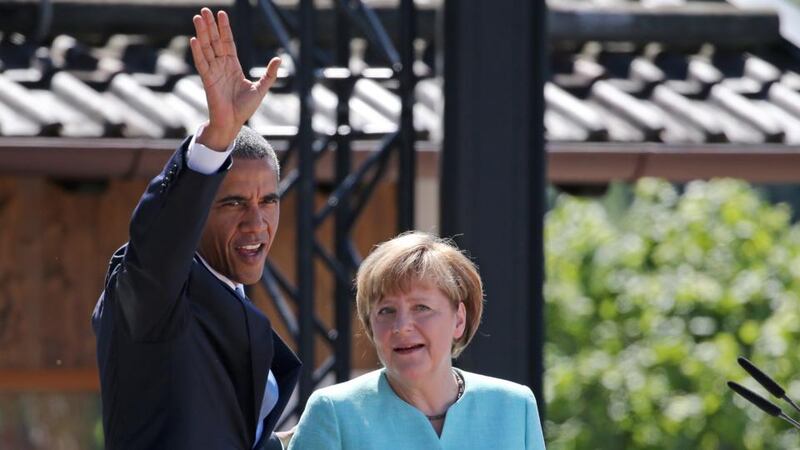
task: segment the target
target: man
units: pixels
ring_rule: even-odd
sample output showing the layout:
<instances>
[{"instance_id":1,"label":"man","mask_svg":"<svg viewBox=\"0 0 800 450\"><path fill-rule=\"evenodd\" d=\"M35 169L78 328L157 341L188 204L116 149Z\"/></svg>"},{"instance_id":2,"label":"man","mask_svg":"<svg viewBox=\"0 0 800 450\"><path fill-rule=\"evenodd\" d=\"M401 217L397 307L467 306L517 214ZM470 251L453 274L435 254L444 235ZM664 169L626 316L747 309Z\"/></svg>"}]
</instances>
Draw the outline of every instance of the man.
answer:
<instances>
[{"instance_id":1,"label":"man","mask_svg":"<svg viewBox=\"0 0 800 450\"><path fill-rule=\"evenodd\" d=\"M91 319L97 338L106 449L281 449L281 443L272 431L296 383L300 364L296 357L272 330L268 319L245 298L242 285L258 282L279 223L278 160L266 140L242 125L255 111L277 77L280 59L272 58L263 77L254 83L245 78L237 58L228 17L223 11L214 16L207 7L193 18L196 34L190 41L195 64L202 80L208 102L209 118L193 137L184 142L144 193L131 219L129 242L113 255L103 291Z\"/></svg>"}]
</instances>

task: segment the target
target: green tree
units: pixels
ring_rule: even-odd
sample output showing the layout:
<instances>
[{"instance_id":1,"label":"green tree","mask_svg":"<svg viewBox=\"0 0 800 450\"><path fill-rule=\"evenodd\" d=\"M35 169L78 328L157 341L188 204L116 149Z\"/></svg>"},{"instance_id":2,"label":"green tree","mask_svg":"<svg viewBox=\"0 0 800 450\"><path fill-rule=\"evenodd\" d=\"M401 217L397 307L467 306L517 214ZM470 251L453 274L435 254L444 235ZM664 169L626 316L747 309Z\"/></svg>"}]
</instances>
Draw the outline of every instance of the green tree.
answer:
<instances>
[{"instance_id":1,"label":"green tree","mask_svg":"<svg viewBox=\"0 0 800 450\"><path fill-rule=\"evenodd\" d=\"M767 395L736 363L736 356L745 355L786 386L791 398L800 398L800 382L789 382L800 375L800 352L793 351L800 338L800 227L791 224L789 207L767 203L746 183L729 179L689 183L681 195L669 182L645 178L635 185L629 207L615 210L613 203L559 195L546 219L545 241L547 281L545 286L547 330L545 392L547 404L546 435L549 449L775 449L800 448L800 433L733 396L725 381L733 379Z\"/></svg>"}]
</instances>

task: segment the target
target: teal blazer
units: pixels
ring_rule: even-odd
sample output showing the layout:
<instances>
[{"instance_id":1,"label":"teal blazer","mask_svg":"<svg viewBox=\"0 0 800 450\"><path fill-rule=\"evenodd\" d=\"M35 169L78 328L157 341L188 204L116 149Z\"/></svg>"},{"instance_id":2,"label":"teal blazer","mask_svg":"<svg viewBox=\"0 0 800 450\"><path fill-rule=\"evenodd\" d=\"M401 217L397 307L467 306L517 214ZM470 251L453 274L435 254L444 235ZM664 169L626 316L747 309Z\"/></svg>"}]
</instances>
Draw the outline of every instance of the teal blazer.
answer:
<instances>
[{"instance_id":1,"label":"teal blazer","mask_svg":"<svg viewBox=\"0 0 800 450\"><path fill-rule=\"evenodd\" d=\"M465 390L461 398L448 409L441 436L437 434L424 414L397 396L387 382L383 368L343 383L318 390L312 394L289 446L289 450L320 450L324 449L361 450L416 449L427 450L501 449L506 450L544 450L545 446L535 398L528 387L503 380L462 371L465 382Z\"/></svg>"}]
</instances>

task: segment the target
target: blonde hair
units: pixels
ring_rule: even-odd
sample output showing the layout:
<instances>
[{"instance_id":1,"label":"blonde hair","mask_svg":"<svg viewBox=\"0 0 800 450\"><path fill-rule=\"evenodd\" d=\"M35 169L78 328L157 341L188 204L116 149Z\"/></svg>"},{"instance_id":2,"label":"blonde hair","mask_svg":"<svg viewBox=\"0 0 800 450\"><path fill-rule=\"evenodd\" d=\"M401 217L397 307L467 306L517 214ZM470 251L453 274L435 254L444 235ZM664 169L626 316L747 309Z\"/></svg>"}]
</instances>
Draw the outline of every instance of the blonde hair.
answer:
<instances>
[{"instance_id":1,"label":"blonde hair","mask_svg":"<svg viewBox=\"0 0 800 450\"><path fill-rule=\"evenodd\" d=\"M461 301L465 304L466 316L465 330L461 337L453 342L450 352L453 358L457 357L470 342L480 323L483 307L483 287L477 268L451 241L423 232L415 231L402 234L390 240L377 245L361 265L356 276L356 299L358 316L369 338L373 342L373 331L370 325L370 314L374 305L385 296L409 291L415 282L429 283L440 289L456 309Z\"/></svg>"}]
</instances>

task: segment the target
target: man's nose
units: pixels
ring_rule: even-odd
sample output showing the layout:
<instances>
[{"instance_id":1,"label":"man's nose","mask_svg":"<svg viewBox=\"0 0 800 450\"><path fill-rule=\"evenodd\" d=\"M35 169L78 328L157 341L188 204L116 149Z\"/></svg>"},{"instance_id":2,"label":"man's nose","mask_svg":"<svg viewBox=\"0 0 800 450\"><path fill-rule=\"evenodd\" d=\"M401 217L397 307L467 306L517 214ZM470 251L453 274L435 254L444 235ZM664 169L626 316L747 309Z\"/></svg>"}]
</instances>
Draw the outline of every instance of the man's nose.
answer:
<instances>
[{"instance_id":1,"label":"man's nose","mask_svg":"<svg viewBox=\"0 0 800 450\"><path fill-rule=\"evenodd\" d=\"M255 206L248 207L242 219L241 225L242 231L251 232L256 232L264 230L267 226L268 222L266 212Z\"/></svg>"}]
</instances>

